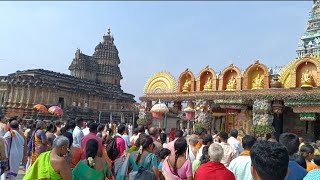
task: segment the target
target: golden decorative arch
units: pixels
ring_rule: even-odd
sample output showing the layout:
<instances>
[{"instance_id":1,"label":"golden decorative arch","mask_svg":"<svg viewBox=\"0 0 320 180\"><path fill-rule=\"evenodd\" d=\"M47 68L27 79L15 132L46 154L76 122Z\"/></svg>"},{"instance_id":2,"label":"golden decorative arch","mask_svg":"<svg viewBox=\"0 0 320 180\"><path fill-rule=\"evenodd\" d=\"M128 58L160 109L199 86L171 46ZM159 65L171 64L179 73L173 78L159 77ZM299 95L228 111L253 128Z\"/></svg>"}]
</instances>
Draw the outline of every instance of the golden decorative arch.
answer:
<instances>
[{"instance_id":1,"label":"golden decorative arch","mask_svg":"<svg viewBox=\"0 0 320 180\"><path fill-rule=\"evenodd\" d=\"M159 72L150 77L144 87L144 94L153 93L168 93L175 92L176 90L176 81L173 75L166 71L163 71Z\"/></svg>"},{"instance_id":2,"label":"golden decorative arch","mask_svg":"<svg viewBox=\"0 0 320 180\"><path fill-rule=\"evenodd\" d=\"M178 84L178 92L188 93L189 92L194 92L195 90L195 84L196 82L194 74L187 68L184 72L183 71L179 77Z\"/></svg>"},{"instance_id":3,"label":"golden decorative arch","mask_svg":"<svg viewBox=\"0 0 320 180\"><path fill-rule=\"evenodd\" d=\"M267 66L266 66L258 61L260 60L256 60L254 64L251 65L245 70L243 78L243 88L244 90L249 89L264 89L269 88L271 77L271 76L268 70Z\"/></svg>"},{"instance_id":4,"label":"golden decorative arch","mask_svg":"<svg viewBox=\"0 0 320 180\"><path fill-rule=\"evenodd\" d=\"M216 74L214 70L208 66L206 66L199 74L197 78L196 86L196 90L199 91L212 91L217 90L217 78Z\"/></svg>"},{"instance_id":5,"label":"golden decorative arch","mask_svg":"<svg viewBox=\"0 0 320 180\"><path fill-rule=\"evenodd\" d=\"M287 65L280 73L280 77L279 80L282 84L284 89L285 88L292 88L301 87L302 83L301 84L301 79L302 75L307 69L310 70L313 78L313 81L312 86L319 86L320 84L320 56L313 55L309 54L307 54L307 55L301 58L294 60Z\"/></svg>"},{"instance_id":6,"label":"golden decorative arch","mask_svg":"<svg viewBox=\"0 0 320 180\"><path fill-rule=\"evenodd\" d=\"M231 90L228 88L228 84L233 84L231 83L233 80L235 87L234 91L235 90L241 90L242 86L242 75L241 70L237 67L233 65L235 64L231 64L226 68L225 68L219 76L219 90Z\"/></svg>"}]
</instances>

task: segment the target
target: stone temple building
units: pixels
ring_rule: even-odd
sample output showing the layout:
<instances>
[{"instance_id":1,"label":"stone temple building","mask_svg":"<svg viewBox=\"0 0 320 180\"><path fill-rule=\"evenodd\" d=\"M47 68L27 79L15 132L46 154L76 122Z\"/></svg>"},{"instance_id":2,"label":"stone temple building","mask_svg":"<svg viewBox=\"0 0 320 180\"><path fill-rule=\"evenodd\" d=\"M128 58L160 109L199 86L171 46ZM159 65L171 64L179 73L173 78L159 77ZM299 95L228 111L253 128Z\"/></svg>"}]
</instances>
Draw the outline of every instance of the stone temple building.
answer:
<instances>
[{"instance_id":1,"label":"stone temple building","mask_svg":"<svg viewBox=\"0 0 320 180\"><path fill-rule=\"evenodd\" d=\"M86 119L100 120L105 122L111 120L115 121L130 122L134 119L136 111L134 96L123 92L120 83L122 76L119 66L120 60L117 49L114 43L114 39L109 28L107 34L103 36L103 41L96 46L92 56L84 54L78 48L69 68L71 75L64 74L41 69L18 71L7 76L0 76L0 103L3 113L8 116L18 116L25 119L33 119L37 118L44 119L56 119L61 118L65 120L77 117L82 117ZM50 106L57 105L63 109L64 113L63 117L55 117L48 113L40 113L31 108L37 104L43 104L49 108Z\"/></svg>"}]
</instances>

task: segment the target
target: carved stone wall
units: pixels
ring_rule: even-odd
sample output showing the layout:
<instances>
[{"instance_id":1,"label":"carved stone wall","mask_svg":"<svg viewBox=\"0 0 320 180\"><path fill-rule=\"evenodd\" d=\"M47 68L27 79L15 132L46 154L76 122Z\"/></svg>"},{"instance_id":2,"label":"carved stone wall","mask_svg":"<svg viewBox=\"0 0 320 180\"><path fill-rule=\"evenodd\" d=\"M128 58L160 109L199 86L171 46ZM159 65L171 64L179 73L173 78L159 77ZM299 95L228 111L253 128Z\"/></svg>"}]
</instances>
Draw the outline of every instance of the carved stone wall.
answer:
<instances>
[{"instance_id":1,"label":"carved stone wall","mask_svg":"<svg viewBox=\"0 0 320 180\"><path fill-rule=\"evenodd\" d=\"M75 114L75 109L77 109L77 113L82 114L80 113L88 114L88 112L109 111L118 111L135 112L133 95L123 93L120 88L108 85L103 85L84 80L67 75L44 70L29 70L25 71L20 71L14 74L8 75L10 76L0 77L0 106L4 107L7 111L8 115L16 113L21 114L24 116L32 116L33 112L32 107L37 104L43 104L49 107L55 105L60 105L68 116L68 113Z\"/></svg>"}]
</instances>

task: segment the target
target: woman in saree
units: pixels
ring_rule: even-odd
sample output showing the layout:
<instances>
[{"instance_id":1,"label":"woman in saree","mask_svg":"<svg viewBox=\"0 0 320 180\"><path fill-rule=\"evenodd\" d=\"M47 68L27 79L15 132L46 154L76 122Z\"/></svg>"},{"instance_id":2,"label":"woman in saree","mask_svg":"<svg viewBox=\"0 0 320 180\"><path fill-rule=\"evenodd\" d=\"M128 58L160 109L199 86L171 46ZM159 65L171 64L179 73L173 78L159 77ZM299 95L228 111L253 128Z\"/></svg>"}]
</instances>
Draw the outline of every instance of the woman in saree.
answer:
<instances>
[{"instance_id":1,"label":"woman in saree","mask_svg":"<svg viewBox=\"0 0 320 180\"><path fill-rule=\"evenodd\" d=\"M192 167L190 160L186 160L185 153L187 149L187 143L185 139L184 138L180 138L176 140L174 144L175 154L169 156L164 160L162 168L162 172L165 178L165 179L176 180L193 180Z\"/></svg>"},{"instance_id":2,"label":"woman in saree","mask_svg":"<svg viewBox=\"0 0 320 180\"><path fill-rule=\"evenodd\" d=\"M99 147L98 141L94 139L89 139L86 145L86 150L85 155L86 153L86 159L84 160L80 160L76 167L74 168L72 172L73 176L73 180L98 180L113 179L110 172L106 161L102 158L97 156Z\"/></svg>"},{"instance_id":3,"label":"woman in saree","mask_svg":"<svg viewBox=\"0 0 320 180\"><path fill-rule=\"evenodd\" d=\"M28 155L31 155L31 161L30 165L32 165L36 160L40 154L46 151L47 151L48 146L47 145L47 138L45 133L44 130L46 127L45 123L43 121L39 121L36 125L36 129L33 134L28 144Z\"/></svg>"},{"instance_id":4,"label":"woman in saree","mask_svg":"<svg viewBox=\"0 0 320 180\"><path fill-rule=\"evenodd\" d=\"M51 123L47 126L46 131L46 136L48 144L48 149L49 151L52 147L53 140L56 138L54 134L55 127L54 124Z\"/></svg>"},{"instance_id":5,"label":"woman in saree","mask_svg":"<svg viewBox=\"0 0 320 180\"><path fill-rule=\"evenodd\" d=\"M139 150L137 151L132 152L128 158L128 169L132 169L132 172L137 172L142 165L145 168L149 169L149 168L153 170L156 179L159 179L160 174L158 169L158 165L157 156L154 154L155 146L153 143L153 140L151 136L147 135L140 135L140 136L137 141L136 141L139 146ZM117 174L117 180L124 180L126 176L126 173L121 172Z\"/></svg>"},{"instance_id":6,"label":"woman in saree","mask_svg":"<svg viewBox=\"0 0 320 180\"><path fill-rule=\"evenodd\" d=\"M72 174L69 165L65 159L65 155L66 156L68 152L69 142L68 138L63 136L58 136L60 137L55 138L53 142L53 149L50 151L45 152L41 154L27 172L23 179L24 180L39 180L37 179L46 180L71 180L72 178Z\"/></svg>"}]
</instances>

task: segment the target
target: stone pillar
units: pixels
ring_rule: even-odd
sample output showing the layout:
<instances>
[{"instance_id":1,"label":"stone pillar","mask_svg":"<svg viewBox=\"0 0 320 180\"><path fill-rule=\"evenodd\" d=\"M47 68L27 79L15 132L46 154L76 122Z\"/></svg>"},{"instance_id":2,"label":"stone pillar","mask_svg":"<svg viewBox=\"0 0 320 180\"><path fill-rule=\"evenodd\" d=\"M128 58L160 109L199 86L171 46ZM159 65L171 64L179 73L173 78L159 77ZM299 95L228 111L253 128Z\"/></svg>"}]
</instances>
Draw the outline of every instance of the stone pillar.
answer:
<instances>
[{"instance_id":1,"label":"stone pillar","mask_svg":"<svg viewBox=\"0 0 320 180\"><path fill-rule=\"evenodd\" d=\"M11 107L17 107L17 103L18 93L18 87L16 86L12 89L14 89L14 97L13 106Z\"/></svg>"},{"instance_id":2,"label":"stone pillar","mask_svg":"<svg viewBox=\"0 0 320 180\"><path fill-rule=\"evenodd\" d=\"M135 126L135 114L136 113L132 112L132 133L133 131L133 130Z\"/></svg>"},{"instance_id":3,"label":"stone pillar","mask_svg":"<svg viewBox=\"0 0 320 180\"><path fill-rule=\"evenodd\" d=\"M264 125L271 126L273 122L273 112L271 115L272 109L271 102L267 100L255 100L253 106L253 112L252 110L253 116L253 125ZM259 136L263 136L266 134L262 134L259 132L254 131L254 134Z\"/></svg>"},{"instance_id":4,"label":"stone pillar","mask_svg":"<svg viewBox=\"0 0 320 180\"><path fill-rule=\"evenodd\" d=\"M18 85L17 88L18 92L17 90L17 94L16 107L19 108L21 107L21 103L20 105L22 96L22 91L23 89L21 85Z\"/></svg>"},{"instance_id":5,"label":"stone pillar","mask_svg":"<svg viewBox=\"0 0 320 180\"><path fill-rule=\"evenodd\" d=\"M50 104L50 100L52 91L50 87L49 86L47 90L48 90L47 92L47 96L45 104Z\"/></svg>"},{"instance_id":6,"label":"stone pillar","mask_svg":"<svg viewBox=\"0 0 320 180\"><path fill-rule=\"evenodd\" d=\"M30 99L32 99L31 86L29 83L27 86L28 90L27 95L26 108L32 108L30 104Z\"/></svg>"},{"instance_id":7,"label":"stone pillar","mask_svg":"<svg viewBox=\"0 0 320 180\"><path fill-rule=\"evenodd\" d=\"M123 113L121 111L121 123L125 123Z\"/></svg>"},{"instance_id":8,"label":"stone pillar","mask_svg":"<svg viewBox=\"0 0 320 180\"><path fill-rule=\"evenodd\" d=\"M112 125L113 121L113 116L111 111L110 113L110 122Z\"/></svg>"},{"instance_id":9,"label":"stone pillar","mask_svg":"<svg viewBox=\"0 0 320 180\"><path fill-rule=\"evenodd\" d=\"M274 123L275 133L276 139L279 140L280 133L281 135L283 132L283 114L278 114L280 115L275 115L274 117L274 121L273 125Z\"/></svg>"},{"instance_id":10,"label":"stone pillar","mask_svg":"<svg viewBox=\"0 0 320 180\"><path fill-rule=\"evenodd\" d=\"M19 108L23 107L26 103L27 90L27 86L24 85L22 88L22 92L21 95Z\"/></svg>"},{"instance_id":11,"label":"stone pillar","mask_svg":"<svg viewBox=\"0 0 320 180\"><path fill-rule=\"evenodd\" d=\"M311 135L312 136L314 136L314 121L306 121L308 125L307 128L306 134ZM313 138L315 137L311 137Z\"/></svg>"},{"instance_id":12,"label":"stone pillar","mask_svg":"<svg viewBox=\"0 0 320 180\"><path fill-rule=\"evenodd\" d=\"M45 92L44 94L45 88L43 87L41 87L41 97L39 102L43 104L45 103L44 100Z\"/></svg>"},{"instance_id":13,"label":"stone pillar","mask_svg":"<svg viewBox=\"0 0 320 180\"><path fill-rule=\"evenodd\" d=\"M33 99L32 104L37 104L38 102L37 96L38 90L38 89L35 85L33 93Z\"/></svg>"},{"instance_id":14,"label":"stone pillar","mask_svg":"<svg viewBox=\"0 0 320 180\"><path fill-rule=\"evenodd\" d=\"M11 106L13 102L13 86L14 85L10 84L10 93L8 93L9 98L8 99L8 106Z\"/></svg>"}]
</instances>

